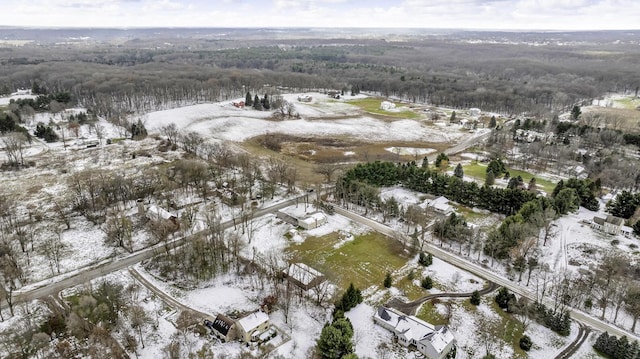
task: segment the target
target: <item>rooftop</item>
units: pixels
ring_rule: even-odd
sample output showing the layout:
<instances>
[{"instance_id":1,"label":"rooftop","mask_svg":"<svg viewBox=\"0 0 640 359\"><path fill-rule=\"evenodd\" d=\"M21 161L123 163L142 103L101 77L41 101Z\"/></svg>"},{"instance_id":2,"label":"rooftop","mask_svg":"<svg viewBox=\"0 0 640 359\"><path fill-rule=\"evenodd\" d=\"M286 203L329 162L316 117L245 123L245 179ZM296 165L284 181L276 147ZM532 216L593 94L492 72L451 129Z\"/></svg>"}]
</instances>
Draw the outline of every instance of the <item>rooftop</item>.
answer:
<instances>
[{"instance_id":1,"label":"rooftop","mask_svg":"<svg viewBox=\"0 0 640 359\"><path fill-rule=\"evenodd\" d=\"M269 320L269 316L265 313L261 311L257 311L252 313L237 321L241 328L247 333L251 331Z\"/></svg>"}]
</instances>

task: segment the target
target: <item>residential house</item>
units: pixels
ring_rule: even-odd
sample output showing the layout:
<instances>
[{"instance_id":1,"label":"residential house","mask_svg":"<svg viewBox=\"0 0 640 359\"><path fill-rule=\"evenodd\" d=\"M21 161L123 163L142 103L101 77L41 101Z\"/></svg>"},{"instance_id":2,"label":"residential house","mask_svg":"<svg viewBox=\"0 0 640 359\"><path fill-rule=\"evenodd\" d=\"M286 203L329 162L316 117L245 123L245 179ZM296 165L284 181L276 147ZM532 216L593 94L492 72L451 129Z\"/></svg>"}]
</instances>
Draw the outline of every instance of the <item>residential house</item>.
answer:
<instances>
[{"instance_id":1,"label":"residential house","mask_svg":"<svg viewBox=\"0 0 640 359\"><path fill-rule=\"evenodd\" d=\"M437 213L446 216L448 216L454 212L454 208L449 204L449 200L443 196L441 196L433 200L427 202L427 208L428 208Z\"/></svg>"},{"instance_id":2,"label":"residential house","mask_svg":"<svg viewBox=\"0 0 640 359\"><path fill-rule=\"evenodd\" d=\"M212 331L212 333L222 341L227 342L236 339L236 325L235 321L229 318L222 314L218 314L215 320L209 326Z\"/></svg>"},{"instance_id":3,"label":"residential house","mask_svg":"<svg viewBox=\"0 0 640 359\"><path fill-rule=\"evenodd\" d=\"M325 276L320 272L314 269L303 263L291 263L287 269L283 271L285 278L297 286L306 291L310 289L315 287L326 280Z\"/></svg>"},{"instance_id":4,"label":"residential house","mask_svg":"<svg viewBox=\"0 0 640 359\"><path fill-rule=\"evenodd\" d=\"M140 198L137 202L138 209L138 213L141 217L145 217L151 220L156 221L165 225L171 230L174 231L179 229L180 225L179 221L177 216L166 210L162 208L155 205L150 205L145 209L144 201Z\"/></svg>"},{"instance_id":5,"label":"residential house","mask_svg":"<svg viewBox=\"0 0 640 359\"><path fill-rule=\"evenodd\" d=\"M446 357L455 343L455 338L450 330L445 326L435 326L416 317L412 316L408 316L398 310L382 306L379 307L374 315L374 322L392 332L400 345L417 350L428 359L442 359Z\"/></svg>"},{"instance_id":6,"label":"residential house","mask_svg":"<svg viewBox=\"0 0 640 359\"><path fill-rule=\"evenodd\" d=\"M382 101L380 107L381 110L387 110L385 111L391 110L396 108L396 104L388 101Z\"/></svg>"},{"instance_id":7,"label":"residential house","mask_svg":"<svg viewBox=\"0 0 640 359\"><path fill-rule=\"evenodd\" d=\"M627 238L631 238L633 234L633 228L631 227L622 225L620 231L621 234Z\"/></svg>"},{"instance_id":8,"label":"residential house","mask_svg":"<svg viewBox=\"0 0 640 359\"><path fill-rule=\"evenodd\" d=\"M298 226L302 227L307 230L316 228L326 223L327 223L327 218L325 214L321 212L316 212L303 217L305 218L298 219Z\"/></svg>"},{"instance_id":9,"label":"residential house","mask_svg":"<svg viewBox=\"0 0 640 359\"><path fill-rule=\"evenodd\" d=\"M608 234L615 235L620 234L623 226L624 220L623 218L612 216L614 215L609 215L605 218L597 216L594 217L591 225L594 229L602 231Z\"/></svg>"},{"instance_id":10,"label":"residential house","mask_svg":"<svg viewBox=\"0 0 640 359\"><path fill-rule=\"evenodd\" d=\"M297 100L300 102L310 102L312 101L312 97L308 95L301 95L297 97Z\"/></svg>"},{"instance_id":11,"label":"residential house","mask_svg":"<svg viewBox=\"0 0 640 359\"><path fill-rule=\"evenodd\" d=\"M232 102L232 105L237 108L243 108L245 107L245 103L244 101L241 101L237 102Z\"/></svg>"},{"instance_id":12,"label":"residential house","mask_svg":"<svg viewBox=\"0 0 640 359\"><path fill-rule=\"evenodd\" d=\"M237 321L237 331L239 339L247 343L256 342L260 341L260 336L268 330L270 326L269 316L265 313L261 311L256 311L242 318Z\"/></svg>"}]
</instances>

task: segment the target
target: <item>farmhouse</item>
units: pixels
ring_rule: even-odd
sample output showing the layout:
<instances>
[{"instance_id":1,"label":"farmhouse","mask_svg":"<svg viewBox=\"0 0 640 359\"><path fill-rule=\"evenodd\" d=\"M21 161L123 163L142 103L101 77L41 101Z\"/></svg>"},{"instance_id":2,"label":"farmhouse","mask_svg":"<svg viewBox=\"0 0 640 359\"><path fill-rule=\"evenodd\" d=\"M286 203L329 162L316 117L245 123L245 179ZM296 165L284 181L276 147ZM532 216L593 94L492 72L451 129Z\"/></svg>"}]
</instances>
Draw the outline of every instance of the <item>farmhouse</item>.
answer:
<instances>
[{"instance_id":1,"label":"farmhouse","mask_svg":"<svg viewBox=\"0 0 640 359\"><path fill-rule=\"evenodd\" d=\"M624 223L624 219L610 215L604 218L597 216L594 217L591 226L595 229L604 232L608 234L615 235L620 234Z\"/></svg>"},{"instance_id":2,"label":"farmhouse","mask_svg":"<svg viewBox=\"0 0 640 359\"><path fill-rule=\"evenodd\" d=\"M327 217L321 212L316 212L306 216L303 218L298 220L298 225L303 228L308 230L316 228L326 223L327 223Z\"/></svg>"},{"instance_id":3,"label":"farmhouse","mask_svg":"<svg viewBox=\"0 0 640 359\"><path fill-rule=\"evenodd\" d=\"M227 317L222 314L218 314L215 320L211 324L210 328L213 334L221 340L221 341L226 342L236 339L236 323L231 319Z\"/></svg>"},{"instance_id":4,"label":"farmhouse","mask_svg":"<svg viewBox=\"0 0 640 359\"><path fill-rule=\"evenodd\" d=\"M377 309L374 318L374 322L392 332L400 345L407 347L416 349L427 358L432 359L442 359L447 356L455 342L454 334L445 326L434 326L420 319L413 316L407 316L403 313L395 309L382 306Z\"/></svg>"},{"instance_id":5,"label":"farmhouse","mask_svg":"<svg viewBox=\"0 0 640 359\"><path fill-rule=\"evenodd\" d=\"M326 278L318 271L310 267L303 263L291 263L287 269L283 273L285 277L288 280L305 291L315 287L316 286L325 281Z\"/></svg>"},{"instance_id":6,"label":"farmhouse","mask_svg":"<svg viewBox=\"0 0 640 359\"><path fill-rule=\"evenodd\" d=\"M256 311L242 318L237 321L237 332L239 339L247 343L255 342L259 341L261 335L268 330L270 326L269 317L267 314L261 311Z\"/></svg>"}]
</instances>

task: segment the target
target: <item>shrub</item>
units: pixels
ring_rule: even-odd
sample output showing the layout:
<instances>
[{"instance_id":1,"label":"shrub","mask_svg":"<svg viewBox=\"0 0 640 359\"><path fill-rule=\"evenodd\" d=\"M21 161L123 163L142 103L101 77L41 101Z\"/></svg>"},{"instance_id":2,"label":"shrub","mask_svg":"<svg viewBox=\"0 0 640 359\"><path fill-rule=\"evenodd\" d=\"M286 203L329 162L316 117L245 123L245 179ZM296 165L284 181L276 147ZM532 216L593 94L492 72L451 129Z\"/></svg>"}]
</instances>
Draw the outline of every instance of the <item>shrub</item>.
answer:
<instances>
[{"instance_id":1,"label":"shrub","mask_svg":"<svg viewBox=\"0 0 640 359\"><path fill-rule=\"evenodd\" d=\"M424 289L431 289L433 286L433 282L431 278L432 277L427 276L422 280L421 285Z\"/></svg>"},{"instance_id":2,"label":"shrub","mask_svg":"<svg viewBox=\"0 0 640 359\"><path fill-rule=\"evenodd\" d=\"M390 288L392 284L392 278L390 273L388 271L384 280L383 284L385 288Z\"/></svg>"},{"instance_id":3,"label":"shrub","mask_svg":"<svg viewBox=\"0 0 640 359\"><path fill-rule=\"evenodd\" d=\"M470 299L470 303L477 306L478 305L480 304L481 298L479 293L477 290L473 292L471 297Z\"/></svg>"},{"instance_id":4,"label":"shrub","mask_svg":"<svg viewBox=\"0 0 640 359\"><path fill-rule=\"evenodd\" d=\"M419 264L423 265L424 266L429 266L432 264L433 260L433 258L431 254L426 254L423 252L421 252L419 256Z\"/></svg>"},{"instance_id":5,"label":"shrub","mask_svg":"<svg viewBox=\"0 0 640 359\"><path fill-rule=\"evenodd\" d=\"M520 348L525 351L529 351L531 348L533 343L530 337L526 335L524 335L524 336L520 338L519 343Z\"/></svg>"}]
</instances>

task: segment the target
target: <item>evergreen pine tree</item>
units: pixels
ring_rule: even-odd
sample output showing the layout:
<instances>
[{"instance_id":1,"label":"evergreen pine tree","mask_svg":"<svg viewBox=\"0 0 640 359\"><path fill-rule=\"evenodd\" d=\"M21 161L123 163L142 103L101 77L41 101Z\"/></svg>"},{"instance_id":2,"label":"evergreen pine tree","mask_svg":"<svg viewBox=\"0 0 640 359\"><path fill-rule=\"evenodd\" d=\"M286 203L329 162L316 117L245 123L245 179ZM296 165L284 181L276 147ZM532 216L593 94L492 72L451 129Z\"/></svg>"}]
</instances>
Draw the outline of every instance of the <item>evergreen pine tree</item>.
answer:
<instances>
[{"instance_id":1,"label":"evergreen pine tree","mask_svg":"<svg viewBox=\"0 0 640 359\"><path fill-rule=\"evenodd\" d=\"M423 159L421 166L422 168L427 169L428 167L428 159L426 155Z\"/></svg>"},{"instance_id":2,"label":"evergreen pine tree","mask_svg":"<svg viewBox=\"0 0 640 359\"><path fill-rule=\"evenodd\" d=\"M433 286L433 281L431 277L429 276L427 276L422 280L421 285L424 289L431 289Z\"/></svg>"},{"instance_id":3,"label":"evergreen pine tree","mask_svg":"<svg viewBox=\"0 0 640 359\"><path fill-rule=\"evenodd\" d=\"M490 121L489 126L491 128L495 128L497 126L497 122L495 116L492 116Z\"/></svg>"},{"instance_id":4,"label":"evergreen pine tree","mask_svg":"<svg viewBox=\"0 0 640 359\"><path fill-rule=\"evenodd\" d=\"M387 272L387 273L384 280L383 284L385 288L390 288L392 284L392 278L390 272Z\"/></svg>"},{"instance_id":5,"label":"evergreen pine tree","mask_svg":"<svg viewBox=\"0 0 640 359\"><path fill-rule=\"evenodd\" d=\"M494 171L488 171L486 175L485 182L485 186L492 186L495 182L495 176L493 172Z\"/></svg>"},{"instance_id":6,"label":"evergreen pine tree","mask_svg":"<svg viewBox=\"0 0 640 359\"><path fill-rule=\"evenodd\" d=\"M456 114L456 113L457 112L453 111L450 118L450 123L457 123Z\"/></svg>"},{"instance_id":7,"label":"evergreen pine tree","mask_svg":"<svg viewBox=\"0 0 640 359\"><path fill-rule=\"evenodd\" d=\"M258 110L262 110L262 104L260 99L256 93L253 104L254 109Z\"/></svg>"},{"instance_id":8,"label":"evergreen pine tree","mask_svg":"<svg viewBox=\"0 0 640 359\"><path fill-rule=\"evenodd\" d=\"M478 292L477 290L473 292L471 297L470 299L470 303L477 306L478 305L479 305L481 301L481 297L479 291Z\"/></svg>"},{"instance_id":9,"label":"evergreen pine tree","mask_svg":"<svg viewBox=\"0 0 640 359\"><path fill-rule=\"evenodd\" d=\"M263 99L262 101L262 105L265 110L269 110L270 108L270 103L267 94L265 94Z\"/></svg>"},{"instance_id":10,"label":"evergreen pine tree","mask_svg":"<svg viewBox=\"0 0 640 359\"><path fill-rule=\"evenodd\" d=\"M253 107L253 102L252 97L249 91L246 93L245 100L245 106L251 107L252 105Z\"/></svg>"},{"instance_id":11,"label":"evergreen pine tree","mask_svg":"<svg viewBox=\"0 0 640 359\"><path fill-rule=\"evenodd\" d=\"M462 167L460 163L458 163L454 170L454 176L458 178L463 179L464 175L464 172Z\"/></svg>"}]
</instances>

